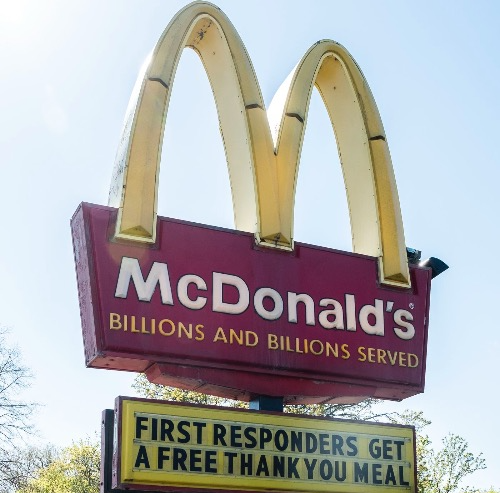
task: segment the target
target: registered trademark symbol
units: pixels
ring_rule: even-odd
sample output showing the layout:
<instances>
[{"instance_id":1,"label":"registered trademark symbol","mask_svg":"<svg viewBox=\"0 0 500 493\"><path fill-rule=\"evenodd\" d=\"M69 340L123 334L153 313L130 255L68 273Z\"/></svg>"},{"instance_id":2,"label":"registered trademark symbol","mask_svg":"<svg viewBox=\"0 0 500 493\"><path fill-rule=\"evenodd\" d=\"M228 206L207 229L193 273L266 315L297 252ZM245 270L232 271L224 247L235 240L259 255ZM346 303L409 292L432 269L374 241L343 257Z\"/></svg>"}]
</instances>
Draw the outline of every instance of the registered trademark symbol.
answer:
<instances>
[{"instance_id":1,"label":"registered trademark symbol","mask_svg":"<svg viewBox=\"0 0 500 493\"><path fill-rule=\"evenodd\" d=\"M410 309L414 309L414 305L415 307L414 303L410 303L409 305Z\"/></svg>"}]
</instances>

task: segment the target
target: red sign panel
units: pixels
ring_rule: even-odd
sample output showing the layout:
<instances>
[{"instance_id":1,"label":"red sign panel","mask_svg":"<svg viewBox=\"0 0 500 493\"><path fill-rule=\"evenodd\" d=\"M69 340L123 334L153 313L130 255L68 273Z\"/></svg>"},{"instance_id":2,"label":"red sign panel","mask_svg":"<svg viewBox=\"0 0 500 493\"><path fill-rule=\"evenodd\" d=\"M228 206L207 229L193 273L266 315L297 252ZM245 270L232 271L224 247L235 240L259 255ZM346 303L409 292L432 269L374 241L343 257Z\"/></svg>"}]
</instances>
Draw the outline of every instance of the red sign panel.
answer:
<instances>
[{"instance_id":1,"label":"red sign panel","mask_svg":"<svg viewBox=\"0 0 500 493\"><path fill-rule=\"evenodd\" d=\"M117 209L83 203L72 218L72 227L86 360L89 367L145 372L151 381L244 400L256 395L285 396L285 403L348 402L370 396L388 399L401 399L424 391L424 383L431 272L428 268L411 267L411 290L379 285L377 258L297 243L293 252L257 246L252 234L158 217L157 242L153 245L113 240Z\"/></svg>"}]
</instances>

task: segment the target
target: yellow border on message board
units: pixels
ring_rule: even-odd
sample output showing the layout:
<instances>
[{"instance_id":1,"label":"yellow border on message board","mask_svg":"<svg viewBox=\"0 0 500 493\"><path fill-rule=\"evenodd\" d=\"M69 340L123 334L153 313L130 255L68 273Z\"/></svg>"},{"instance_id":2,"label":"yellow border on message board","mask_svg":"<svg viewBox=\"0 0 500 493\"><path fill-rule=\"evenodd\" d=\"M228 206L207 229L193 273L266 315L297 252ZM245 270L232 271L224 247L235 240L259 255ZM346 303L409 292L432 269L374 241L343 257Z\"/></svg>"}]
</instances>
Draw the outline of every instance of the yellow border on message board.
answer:
<instances>
[{"instance_id":1,"label":"yellow border on message board","mask_svg":"<svg viewBox=\"0 0 500 493\"><path fill-rule=\"evenodd\" d=\"M387 493L397 491L415 492L415 479L414 432L413 427L376 424L370 423L317 418L298 417L294 415L272 414L249 411L239 411L223 408L196 406L122 399L121 404L121 424L120 428L121 460L120 483L125 484L143 484L167 487L214 489L237 491L282 491L316 493L336 492L345 493L355 491ZM160 417L192 419L207 422L212 421L223 422L228 425L235 424L246 424L263 425L271 427L309 430L323 433L327 432L363 436L399 438L405 441L403 448L404 462L410 466L408 477L409 487L357 484L351 482L344 484L333 481L304 481L282 478L240 477L219 474L199 473L185 473L145 470L134 470L135 414L150 414ZM370 462L366 457L358 457L358 462ZM246 449L237 449L243 452L253 452ZM266 452L259 449L253 453ZM156 442L160 445L167 445L163 442ZM189 448L189 444L180 445ZM337 460L341 457L331 456ZM373 462L384 462L380 459Z\"/></svg>"}]
</instances>

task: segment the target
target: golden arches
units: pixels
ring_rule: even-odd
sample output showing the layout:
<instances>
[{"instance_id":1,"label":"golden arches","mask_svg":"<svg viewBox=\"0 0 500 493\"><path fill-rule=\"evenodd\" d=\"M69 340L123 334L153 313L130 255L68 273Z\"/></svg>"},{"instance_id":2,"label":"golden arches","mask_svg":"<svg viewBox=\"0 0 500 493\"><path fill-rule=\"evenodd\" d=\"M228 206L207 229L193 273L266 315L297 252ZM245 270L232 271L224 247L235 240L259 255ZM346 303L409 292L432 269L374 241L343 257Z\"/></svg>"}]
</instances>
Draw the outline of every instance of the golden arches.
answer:
<instances>
[{"instance_id":1,"label":"golden arches","mask_svg":"<svg viewBox=\"0 0 500 493\"><path fill-rule=\"evenodd\" d=\"M329 40L318 42L310 48L277 93L267 113L253 67L242 42L230 21L217 7L205 2L195 2L182 9L168 25L153 52L150 64L140 76L131 101L113 176L109 204L119 208L116 237L153 242L156 228L157 185L162 139L170 92L183 47L191 47L198 53L208 75L215 98L226 155L231 185L236 229L254 232L260 243L285 248L293 248L293 215L296 180L310 97L313 87L317 87L323 99L334 128L340 153L350 213L354 252L378 257L380 262L380 282L408 288L410 283L400 208L392 165L380 116L367 83L352 57L341 45Z\"/></svg>"},{"instance_id":2,"label":"golden arches","mask_svg":"<svg viewBox=\"0 0 500 493\"><path fill-rule=\"evenodd\" d=\"M325 40L317 43L310 48L278 91L269 108L269 112L276 148L282 227L286 232L293 229L293 208L297 175L311 92L314 86L319 90L335 131L347 194L353 242L353 252L379 257L381 264L382 282L400 285L409 285L409 278L403 227L395 179L385 134L378 110L367 83L356 63L344 47L330 40Z\"/></svg>"},{"instance_id":3,"label":"golden arches","mask_svg":"<svg viewBox=\"0 0 500 493\"><path fill-rule=\"evenodd\" d=\"M150 63L133 97L122 139L122 145L117 158L110 195L110 205L120 208L118 236L147 241L154 241L156 212L157 180L162 138L170 91L183 47L191 47L199 54L209 78L216 102L229 170L236 228L251 232L262 231L264 238L279 231L279 224L274 156L263 100L254 70L241 40L227 17L213 5L205 3L194 3L181 10L167 27L154 50ZM259 220L259 211L266 211L266 225L262 226Z\"/></svg>"}]
</instances>

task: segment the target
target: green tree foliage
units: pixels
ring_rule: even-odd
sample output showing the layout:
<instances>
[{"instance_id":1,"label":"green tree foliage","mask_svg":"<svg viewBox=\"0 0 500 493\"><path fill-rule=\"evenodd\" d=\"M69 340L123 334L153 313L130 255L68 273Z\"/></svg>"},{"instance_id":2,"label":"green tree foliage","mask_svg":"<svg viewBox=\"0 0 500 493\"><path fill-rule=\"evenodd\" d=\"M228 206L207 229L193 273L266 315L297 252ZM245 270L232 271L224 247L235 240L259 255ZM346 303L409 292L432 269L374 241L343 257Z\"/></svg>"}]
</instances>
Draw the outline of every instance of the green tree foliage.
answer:
<instances>
[{"instance_id":1,"label":"green tree foliage","mask_svg":"<svg viewBox=\"0 0 500 493\"><path fill-rule=\"evenodd\" d=\"M38 471L49 466L58 453L52 445L38 447L34 446L12 448L7 459L3 462L2 476L0 480L0 493L10 493L20 490L37 477Z\"/></svg>"},{"instance_id":2,"label":"green tree foliage","mask_svg":"<svg viewBox=\"0 0 500 493\"><path fill-rule=\"evenodd\" d=\"M30 418L36 406L32 403L24 401L19 397L24 389L29 386L31 375L29 371L22 363L19 351L14 347L8 344L6 340L6 332L0 329L0 491L7 491L9 486L15 479L17 466L16 457L16 448L21 440L28 434L32 432Z\"/></svg>"},{"instance_id":3,"label":"green tree foliage","mask_svg":"<svg viewBox=\"0 0 500 493\"><path fill-rule=\"evenodd\" d=\"M31 375L28 369L22 364L20 354L17 348L8 345L6 341L5 331L0 330L0 450L4 450L15 439L30 429L29 419L34 408L34 404L20 401L18 397L21 391L30 385Z\"/></svg>"},{"instance_id":4,"label":"green tree foliage","mask_svg":"<svg viewBox=\"0 0 500 493\"><path fill-rule=\"evenodd\" d=\"M482 453L475 455L469 451L469 445L465 439L455 434L450 434L442 439L442 449L435 450L428 435L424 432L426 427L432 423L424 417L422 412L406 411L400 414L392 414L388 416L390 421L395 423L412 425L416 428L417 477L419 493L452 493L456 491L477 492L477 489L469 487L460 487L464 478L477 471L487 467Z\"/></svg>"},{"instance_id":5,"label":"green tree foliage","mask_svg":"<svg viewBox=\"0 0 500 493\"><path fill-rule=\"evenodd\" d=\"M245 408L249 405L245 402L208 395L193 391L182 390L177 388L164 386L150 383L144 375L140 374L135 379L133 385L133 389L141 396L146 398L209 405ZM339 404L295 405L285 406L285 412L297 414L303 414L315 416L323 416L346 419L373 419L378 416L374 413L373 407L376 402L374 399L368 399L356 404Z\"/></svg>"},{"instance_id":6,"label":"green tree foliage","mask_svg":"<svg viewBox=\"0 0 500 493\"><path fill-rule=\"evenodd\" d=\"M373 399L367 399L355 404L323 404L301 405L286 405L284 411L288 413L299 414L313 416L319 416L343 419L366 420L373 420L379 417L374 408L377 401Z\"/></svg>"},{"instance_id":7,"label":"green tree foliage","mask_svg":"<svg viewBox=\"0 0 500 493\"><path fill-rule=\"evenodd\" d=\"M61 450L47 466L42 467L35 473L33 478L15 491L19 493L98 493L100 484L100 445L88 439L79 441L68 447Z\"/></svg>"},{"instance_id":8,"label":"green tree foliage","mask_svg":"<svg viewBox=\"0 0 500 493\"><path fill-rule=\"evenodd\" d=\"M432 449L430 441L425 435L422 441L425 448L423 455L425 461L422 466L418 471L418 478L421 492L428 493L451 493L459 489L460 484L463 479L476 471L486 467L485 461L481 453L476 456L468 450L468 442L463 438L455 434L448 434L442 441L442 448L437 451ZM470 492L475 490L470 487L463 489Z\"/></svg>"},{"instance_id":9,"label":"green tree foliage","mask_svg":"<svg viewBox=\"0 0 500 493\"><path fill-rule=\"evenodd\" d=\"M232 400L191 391L183 390L177 388L164 386L150 383L143 374L139 374L134 381L132 387L140 396L151 399L167 400L177 402L182 402L209 405L233 407L247 407L246 403L240 401Z\"/></svg>"}]
</instances>

